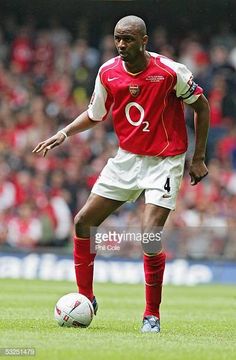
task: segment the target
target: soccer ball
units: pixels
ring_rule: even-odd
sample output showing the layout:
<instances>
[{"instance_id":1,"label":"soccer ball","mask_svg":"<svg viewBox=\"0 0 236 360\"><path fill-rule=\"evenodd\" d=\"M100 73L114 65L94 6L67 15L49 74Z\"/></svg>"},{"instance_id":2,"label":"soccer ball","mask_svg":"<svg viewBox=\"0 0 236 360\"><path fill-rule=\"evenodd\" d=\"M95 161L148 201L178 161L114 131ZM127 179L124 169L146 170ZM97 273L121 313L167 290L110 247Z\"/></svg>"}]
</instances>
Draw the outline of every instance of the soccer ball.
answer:
<instances>
[{"instance_id":1,"label":"soccer ball","mask_svg":"<svg viewBox=\"0 0 236 360\"><path fill-rule=\"evenodd\" d=\"M55 320L57 321L60 326L71 327L85 327L89 326L93 318L94 312L93 306L89 299L85 296L81 294L77 293L70 293L61 297L57 302L55 306L54 313Z\"/></svg>"}]
</instances>

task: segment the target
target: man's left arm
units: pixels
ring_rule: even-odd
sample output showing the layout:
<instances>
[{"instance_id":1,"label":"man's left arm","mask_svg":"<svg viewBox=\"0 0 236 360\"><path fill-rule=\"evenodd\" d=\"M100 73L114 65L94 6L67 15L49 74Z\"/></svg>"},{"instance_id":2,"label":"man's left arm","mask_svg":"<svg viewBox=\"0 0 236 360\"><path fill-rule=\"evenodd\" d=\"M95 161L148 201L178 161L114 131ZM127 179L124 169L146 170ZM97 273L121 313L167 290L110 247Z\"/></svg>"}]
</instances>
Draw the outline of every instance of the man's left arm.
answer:
<instances>
[{"instance_id":1,"label":"man's left arm","mask_svg":"<svg viewBox=\"0 0 236 360\"><path fill-rule=\"evenodd\" d=\"M208 174L208 170L205 163L205 158L206 148L210 118L209 104L207 100L204 95L200 95L197 101L188 105L194 110L195 138L195 149L193 157L191 162L190 169L189 173L191 177L191 185L196 185L204 177Z\"/></svg>"}]
</instances>

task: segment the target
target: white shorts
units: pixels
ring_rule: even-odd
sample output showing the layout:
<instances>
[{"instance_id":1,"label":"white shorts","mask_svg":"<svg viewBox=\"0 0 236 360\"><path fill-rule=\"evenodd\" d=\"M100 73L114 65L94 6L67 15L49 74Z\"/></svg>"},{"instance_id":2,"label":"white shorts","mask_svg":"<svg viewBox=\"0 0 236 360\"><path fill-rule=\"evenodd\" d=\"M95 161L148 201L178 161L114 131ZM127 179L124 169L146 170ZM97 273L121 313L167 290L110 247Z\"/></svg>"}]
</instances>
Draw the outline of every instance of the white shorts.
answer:
<instances>
[{"instance_id":1,"label":"white shorts","mask_svg":"<svg viewBox=\"0 0 236 360\"><path fill-rule=\"evenodd\" d=\"M143 191L145 192L145 203L149 203L167 208L173 210L175 209L177 195L179 190L184 168L185 157L185 153L176 156L162 157L136 155L119 148L116 156L109 159L92 189L92 192L103 197L120 201L134 201L140 196Z\"/></svg>"}]
</instances>

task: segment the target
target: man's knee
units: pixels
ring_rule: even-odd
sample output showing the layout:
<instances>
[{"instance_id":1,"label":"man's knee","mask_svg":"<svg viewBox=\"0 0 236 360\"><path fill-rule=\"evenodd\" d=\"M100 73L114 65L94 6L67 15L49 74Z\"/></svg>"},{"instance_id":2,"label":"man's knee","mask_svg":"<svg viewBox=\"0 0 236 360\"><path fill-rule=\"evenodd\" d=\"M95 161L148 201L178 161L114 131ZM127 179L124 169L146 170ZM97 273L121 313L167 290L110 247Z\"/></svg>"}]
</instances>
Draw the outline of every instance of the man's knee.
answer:
<instances>
[{"instance_id":1,"label":"man's knee","mask_svg":"<svg viewBox=\"0 0 236 360\"><path fill-rule=\"evenodd\" d=\"M83 237L86 233L86 236L89 236L89 229L90 225L88 219L88 218L85 211L83 209L79 211L74 218L74 222L75 230L76 235L79 236Z\"/></svg>"},{"instance_id":2,"label":"man's knee","mask_svg":"<svg viewBox=\"0 0 236 360\"><path fill-rule=\"evenodd\" d=\"M145 254L148 255L152 256L158 254L162 251L162 228L153 228L151 231L147 232L143 232L142 240L141 245L142 243L142 249Z\"/></svg>"}]
</instances>

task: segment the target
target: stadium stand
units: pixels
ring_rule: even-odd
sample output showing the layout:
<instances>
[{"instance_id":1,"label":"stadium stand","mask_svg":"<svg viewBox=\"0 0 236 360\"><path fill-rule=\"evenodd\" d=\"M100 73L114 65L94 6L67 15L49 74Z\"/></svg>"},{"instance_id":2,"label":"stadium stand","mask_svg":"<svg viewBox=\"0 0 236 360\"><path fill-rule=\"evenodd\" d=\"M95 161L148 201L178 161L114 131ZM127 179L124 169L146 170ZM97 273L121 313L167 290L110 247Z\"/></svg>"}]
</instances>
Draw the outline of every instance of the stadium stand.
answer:
<instances>
[{"instance_id":1,"label":"stadium stand","mask_svg":"<svg viewBox=\"0 0 236 360\"><path fill-rule=\"evenodd\" d=\"M1 247L33 249L49 246L65 248L70 246L73 217L85 201L100 171L109 157L116 153L117 145L113 131L110 118L91 131L72 137L60 147L50 152L46 158L37 157L31 152L36 144L67 124L79 113L87 107L93 88L94 79L100 64L115 55L112 33L104 35L96 47L92 46L89 38L82 33L76 36L58 22L43 28L37 28L33 22L28 20L22 25L10 16L5 18L0 28L0 241ZM186 169L176 211L171 215L167 227L172 231L167 243L168 257L205 258L219 258L236 259L236 245L234 239L236 223L236 34L225 28L217 33L212 33L207 44L194 32L181 37L178 42L171 41L167 29L162 26L156 28L151 32L149 50L156 51L186 64L194 72L196 81L203 87L211 105L211 120L207 156L209 171L208 177L194 188L191 187L188 172L188 165L193 143L193 120L191 110L185 109L189 135L189 150L187 156ZM131 226L139 222L143 204L141 199L135 204L127 204L107 220L107 225L114 226L124 225ZM140 253L129 244L124 252L124 256L139 257Z\"/></svg>"}]
</instances>

